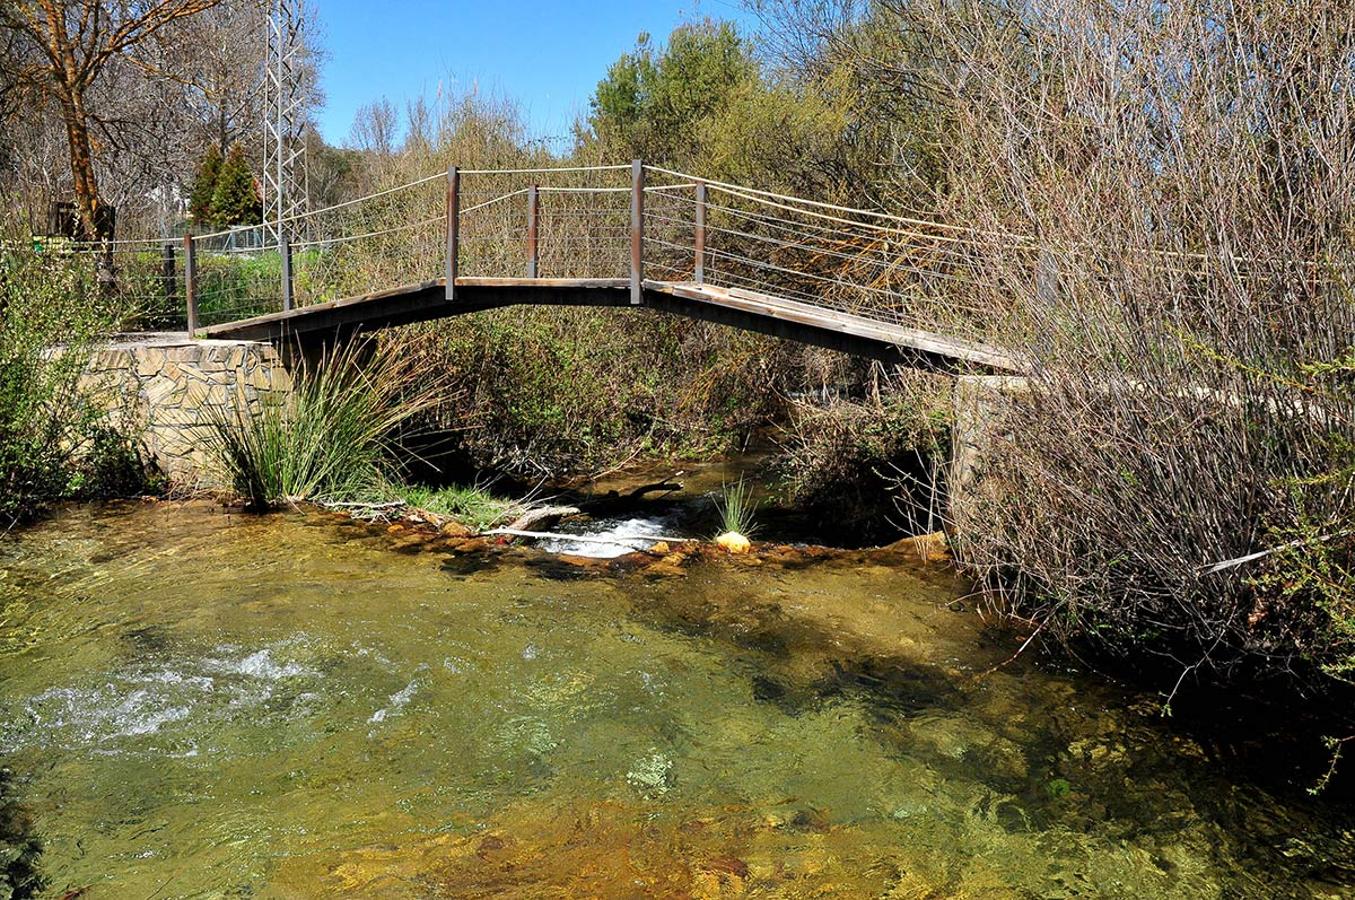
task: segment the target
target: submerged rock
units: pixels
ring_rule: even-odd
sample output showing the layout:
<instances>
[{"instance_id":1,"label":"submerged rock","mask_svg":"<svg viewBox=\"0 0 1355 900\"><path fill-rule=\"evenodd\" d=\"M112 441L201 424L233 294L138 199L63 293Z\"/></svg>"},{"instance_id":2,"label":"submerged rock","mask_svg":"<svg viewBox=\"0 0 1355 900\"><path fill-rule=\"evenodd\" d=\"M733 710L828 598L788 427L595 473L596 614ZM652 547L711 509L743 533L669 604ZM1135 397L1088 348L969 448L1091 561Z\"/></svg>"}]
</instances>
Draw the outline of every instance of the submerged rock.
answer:
<instances>
[{"instance_id":1,"label":"submerged rock","mask_svg":"<svg viewBox=\"0 0 1355 900\"><path fill-rule=\"evenodd\" d=\"M656 751L647 757L637 762L626 774L626 780L646 797L655 798L665 795L673 784L672 772L673 760L665 754Z\"/></svg>"},{"instance_id":2,"label":"submerged rock","mask_svg":"<svg viewBox=\"0 0 1355 900\"><path fill-rule=\"evenodd\" d=\"M443 536L453 538L469 538L475 535L475 531L457 520L449 520L442 524L440 531Z\"/></svg>"}]
</instances>

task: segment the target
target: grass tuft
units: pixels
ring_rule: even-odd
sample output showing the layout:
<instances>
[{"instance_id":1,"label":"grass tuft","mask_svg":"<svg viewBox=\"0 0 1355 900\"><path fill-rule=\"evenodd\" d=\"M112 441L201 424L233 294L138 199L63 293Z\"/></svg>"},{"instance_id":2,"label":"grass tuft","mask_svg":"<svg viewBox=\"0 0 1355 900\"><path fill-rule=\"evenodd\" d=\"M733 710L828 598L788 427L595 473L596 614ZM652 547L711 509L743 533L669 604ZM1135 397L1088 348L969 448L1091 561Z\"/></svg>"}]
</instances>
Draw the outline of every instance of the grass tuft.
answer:
<instances>
[{"instance_id":1,"label":"grass tuft","mask_svg":"<svg viewBox=\"0 0 1355 900\"><path fill-rule=\"evenodd\" d=\"M741 477L736 483L723 485L720 496L715 501L721 520L721 533L733 532L750 538L759 530L755 518L759 503L753 498L753 488Z\"/></svg>"},{"instance_id":2,"label":"grass tuft","mask_svg":"<svg viewBox=\"0 0 1355 900\"><path fill-rule=\"evenodd\" d=\"M438 515L453 518L461 523L478 531L485 531L500 524L511 517L519 509L517 504L494 496L480 486L448 486L437 488L418 486L408 486L398 489L409 506Z\"/></svg>"}]
</instances>

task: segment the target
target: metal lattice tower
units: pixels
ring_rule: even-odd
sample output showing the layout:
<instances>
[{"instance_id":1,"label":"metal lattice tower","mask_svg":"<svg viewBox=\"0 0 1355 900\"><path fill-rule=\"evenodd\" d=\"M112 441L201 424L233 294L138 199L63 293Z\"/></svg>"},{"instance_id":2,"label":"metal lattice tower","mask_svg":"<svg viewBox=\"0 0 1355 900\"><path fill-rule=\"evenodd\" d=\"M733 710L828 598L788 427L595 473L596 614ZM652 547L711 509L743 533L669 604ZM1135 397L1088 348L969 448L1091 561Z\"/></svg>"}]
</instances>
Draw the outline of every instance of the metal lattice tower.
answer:
<instances>
[{"instance_id":1,"label":"metal lattice tower","mask_svg":"<svg viewBox=\"0 0 1355 900\"><path fill-rule=\"evenodd\" d=\"M267 49L263 74L264 104L263 220L269 237L276 240L279 234L278 222L308 212L308 177L304 137L306 98L304 32L305 0L271 0L267 25Z\"/></svg>"}]
</instances>

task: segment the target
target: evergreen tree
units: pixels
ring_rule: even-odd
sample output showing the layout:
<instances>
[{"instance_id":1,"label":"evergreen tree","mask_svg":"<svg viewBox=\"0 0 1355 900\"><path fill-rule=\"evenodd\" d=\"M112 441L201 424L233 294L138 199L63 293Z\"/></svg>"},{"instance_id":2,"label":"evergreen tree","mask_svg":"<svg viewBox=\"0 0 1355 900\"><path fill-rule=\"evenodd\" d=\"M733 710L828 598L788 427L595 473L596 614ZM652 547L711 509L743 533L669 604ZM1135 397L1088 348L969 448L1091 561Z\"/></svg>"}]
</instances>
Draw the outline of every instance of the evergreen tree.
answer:
<instances>
[{"instance_id":1,"label":"evergreen tree","mask_svg":"<svg viewBox=\"0 0 1355 900\"><path fill-rule=\"evenodd\" d=\"M193 182L189 202L189 211L195 224L203 225L212 223L212 203L222 165L222 157L217 145L211 144L200 164Z\"/></svg>"},{"instance_id":2,"label":"evergreen tree","mask_svg":"<svg viewBox=\"0 0 1355 900\"><path fill-rule=\"evenodd\" d=\"M211 205L213 219L217 224L230 225L255 224L261 220L262 209L254 178L242 147L237 144L231 148L221 168L216 184Z\"/></svg>"},{"instance_id":3,"label":"evergreen tree","mask_svg":"<svg viewBox=\"0 0 1355 900\"><path fill-rule=\"evenodd\" d=\"M686 164L700 122L719 113L740 86L759 83L758 67L750 44L741 38L731 23L707 21L680 26L672 32L666 46L655 47L648 35L641 35L634 52L625 54L609 68L607 76L595 89L588 122L593 136L610 146L666 164Z\"/></svg>"}]
</instances>

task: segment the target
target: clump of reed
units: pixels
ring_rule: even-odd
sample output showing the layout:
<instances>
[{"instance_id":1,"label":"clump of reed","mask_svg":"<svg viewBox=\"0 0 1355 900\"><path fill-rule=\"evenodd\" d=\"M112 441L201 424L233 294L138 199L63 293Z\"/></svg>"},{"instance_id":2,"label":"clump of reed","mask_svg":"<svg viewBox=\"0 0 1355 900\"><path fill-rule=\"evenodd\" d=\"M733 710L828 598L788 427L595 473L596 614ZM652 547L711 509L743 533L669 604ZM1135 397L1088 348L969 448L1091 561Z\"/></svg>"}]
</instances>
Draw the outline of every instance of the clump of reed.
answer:
<instances>
[{"instance_id":1,"label":"clump of reed","mask_svg":"<svg viewBox=\"0 0 1355 900\"><path fill-rule=\"evenodd\" d=\"M759 528L756 518L759 505L753 494L752 486L741 477L737 482L724 484L719 495L714 501L720 518L720 534L740 534L747 539L755 536Z\"/></svg>"},{"instance_id":2,"label":"clump of reed","mask_svg":"<svg viewBox=\"0 0 1355 900\"><path fill-rule=\"evenodd\" d=\"M382 349L365 340L344 345L313 364L302 363L294 375L292 391L268 394L251 403L238 392L229 411L219 411L210 424L208 447L233 491L256 510L298 500L338 502L363 501L386 494L386 485L400 474L402 429L438 400L436 382L416 370L405 357L390 348Z\"/></svg>"}]
</instances>

